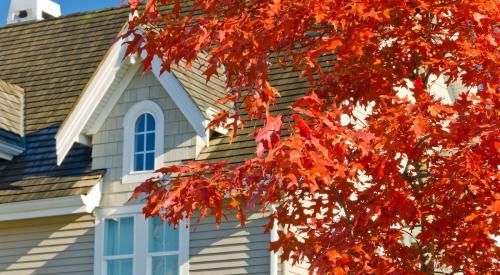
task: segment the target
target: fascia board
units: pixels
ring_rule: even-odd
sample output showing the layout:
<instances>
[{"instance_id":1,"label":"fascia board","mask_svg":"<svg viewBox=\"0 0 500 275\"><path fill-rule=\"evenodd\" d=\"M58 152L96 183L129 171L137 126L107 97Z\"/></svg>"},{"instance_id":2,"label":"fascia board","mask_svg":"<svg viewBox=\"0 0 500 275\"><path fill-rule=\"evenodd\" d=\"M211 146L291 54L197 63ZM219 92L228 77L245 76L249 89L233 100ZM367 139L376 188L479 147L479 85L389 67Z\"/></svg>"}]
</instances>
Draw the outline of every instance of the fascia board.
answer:
<instances>
[{"instance_id":1,"label":"fascia board","mask_svg":"<svg viewBox=\"0 0 500 275\"><path fill-rule=\"evenodd\" d=\"M126 46L122 44L122 39L116 41L107 53L105 57L83 91L76 105L59 129L56 135L56 142L57 164L60 165L71 148L73 143L77 141L85 125L111 85L117 73L122 65L122 61L126 50Z\"/></svg>"},{"instance_id":2,"label":"fascia board","mask_svg":"<svg viewBox=\"0 0 500 275\"><path fill-rule=\"evenodd\" d=\"M151 62L151 70L153 74L158 80L160 82L164 89L180 110L193 128L197 135L201 137L205 144L208 144L208 137L204 125L206 120L201 111L177 78L172 72L165 72L161 73L161 61L156 55Z\"/></svg>"}]
</instances>

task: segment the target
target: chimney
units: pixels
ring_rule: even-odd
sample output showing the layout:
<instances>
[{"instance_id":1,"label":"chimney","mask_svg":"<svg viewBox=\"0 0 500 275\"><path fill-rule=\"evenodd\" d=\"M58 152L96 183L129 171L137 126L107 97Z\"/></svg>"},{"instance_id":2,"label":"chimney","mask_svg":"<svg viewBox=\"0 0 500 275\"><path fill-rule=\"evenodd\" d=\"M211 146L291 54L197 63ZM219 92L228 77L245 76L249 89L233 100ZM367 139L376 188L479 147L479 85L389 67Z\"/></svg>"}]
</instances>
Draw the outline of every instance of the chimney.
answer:
<instances>
[{"instance_id":1,"label":"chimney","mask_svg":"<svg viewBox=\"0 0 500 275\"><path fill-rule=\"evenodd\" d=\"M7 24L30 21L37 21L57 17L61 15L60 5L50 0L11 0L7 21Z\"/></svg>"}]
</instances>

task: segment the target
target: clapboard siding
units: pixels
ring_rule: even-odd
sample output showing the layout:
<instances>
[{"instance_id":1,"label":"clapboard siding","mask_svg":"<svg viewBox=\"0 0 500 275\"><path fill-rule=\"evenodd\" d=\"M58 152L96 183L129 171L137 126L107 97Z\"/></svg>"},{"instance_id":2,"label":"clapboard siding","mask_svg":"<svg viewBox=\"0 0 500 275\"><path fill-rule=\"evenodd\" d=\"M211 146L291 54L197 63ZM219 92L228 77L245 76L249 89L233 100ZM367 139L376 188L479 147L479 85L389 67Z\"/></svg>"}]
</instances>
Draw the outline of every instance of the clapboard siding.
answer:
<instances>
[{"instance_id":1,"label":"clapboard siding","mask_svg":"<svg viewBox=\"0 0 500 275\"><path fill-rule=\"evenodd\" d=\"M75 275L92 274L93 268L94 217L90 215L69 215L64 216L30 219L5 222L0 222L0 275L41 274L68 274Z\"/></svg>"},{"instance_id":2,"label":"clapboard siding","mask_svg":"<svg viewBox=\"0 0 500 275\"><path fill-rule=\"evenodd\" d=\"M270 238L270 233L264 233L264 225L268 222L264 214L252 214L244 228L239 227L239 222L232 220L224 222L217 228L212 217L201 221L197 226L193 218L190 236L190 275L215 274L269 274L270 270L270 253L268 249Z\"/></svg>"}]
</instances>

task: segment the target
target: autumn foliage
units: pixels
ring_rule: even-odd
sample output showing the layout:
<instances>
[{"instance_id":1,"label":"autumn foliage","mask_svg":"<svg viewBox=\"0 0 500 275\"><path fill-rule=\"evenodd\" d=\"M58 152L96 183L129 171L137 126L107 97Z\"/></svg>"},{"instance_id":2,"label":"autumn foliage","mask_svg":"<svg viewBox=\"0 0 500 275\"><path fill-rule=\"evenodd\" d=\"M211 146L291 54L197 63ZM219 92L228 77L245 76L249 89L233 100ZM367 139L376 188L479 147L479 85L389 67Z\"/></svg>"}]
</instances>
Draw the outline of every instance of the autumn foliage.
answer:
<instances>
[{"instance_id":1,"label":"autumn foliage","mask_svg":"<svg viewBox=\"0 0 500 275\"><path fill-rule=\"evenodd\" d=\"M497 0L397 0L387 1L301 0L194 0L189 2L172 0L150 0L129 23L129 53L142 53L146 70L155 54L162 60L164 71L184 60L189 68L202 52L208 54L206 77L222 77L231 91L221 102L236 102L233 112L220 112L211 125L225 124L235 134L242 125L255 124L256 156L239 164L186 162L182 165L160 168L160 172L174 175L167 186L157 179L147 181L136 189L134 196L147 195L144 213L148 216L160 215L174 224L198 211L204 216L213 215L219 223L228 215L234 215L245 225L245 216L251 211L267 209L272 205L276 210L269 218L268 231L277 221L279 239L271 244L272 250L282 249L282 260L311 262L310 271L319 274L433 274L446 273L485 274L498 272L500 250L493 237L499 235L500 188L499 69L500 20ZM310 83L307 92L289 105L289 112L272 113L270 107L279 102L280 92L269 80L270 66L282 66L284 70L294 69ZM441 79L448 85L462 83L453 100L443 99L437 84ZM133 13L139 9L139 0L128 0Z\"/></svg>"}]
</instances>

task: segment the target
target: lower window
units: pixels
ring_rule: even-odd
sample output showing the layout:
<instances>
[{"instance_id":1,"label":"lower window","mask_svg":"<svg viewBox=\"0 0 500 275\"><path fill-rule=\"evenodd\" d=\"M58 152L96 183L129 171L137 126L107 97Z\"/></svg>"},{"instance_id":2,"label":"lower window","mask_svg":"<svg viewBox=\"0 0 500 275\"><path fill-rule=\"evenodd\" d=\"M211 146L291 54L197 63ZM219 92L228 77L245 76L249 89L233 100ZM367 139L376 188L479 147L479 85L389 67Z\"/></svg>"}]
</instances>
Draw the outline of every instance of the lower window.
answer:
<instances>
[{"instance_id":1,"label":"lower window","mask_svg":"<svg viewBox=\"0 0 500 275\"><path fill-rule=\"evenodd\" d=\"M179 265L179 230L176 230L165 222L162 222L161 218L157 217L149 220L148 232L148 260L150 263L151 275L178 275Z\"/></svg>"},{"instance_id":2,"label":"lower window","mask_svg":"<svg viewBox=\"0 0 500 275\"><path fill-rule=\"evenodd\" d=\"M188 271L187 264L188 235L188 230L182 223L177 229L163 221L158 217L152 218L145 220L143 214L131 214L120 216L103 218L98 225L103 227L101 230L103 237L100 242L96 238L96 243L101 243L101 250L102 260L100 266L101 274L106 275L187 275Z\"/></svg>"},{"instance_id":3,"label":"lower window","mask_svg":"<svg viewBox=\"0 0 500 275\"><path fill-rule=\"evenodd\" d=\"M104 257L106 264L107 275L133 275L134 241L134 217L122 217L114 219L105 219L105 232L104 253Z\"/></svg>"}]
</instances>

